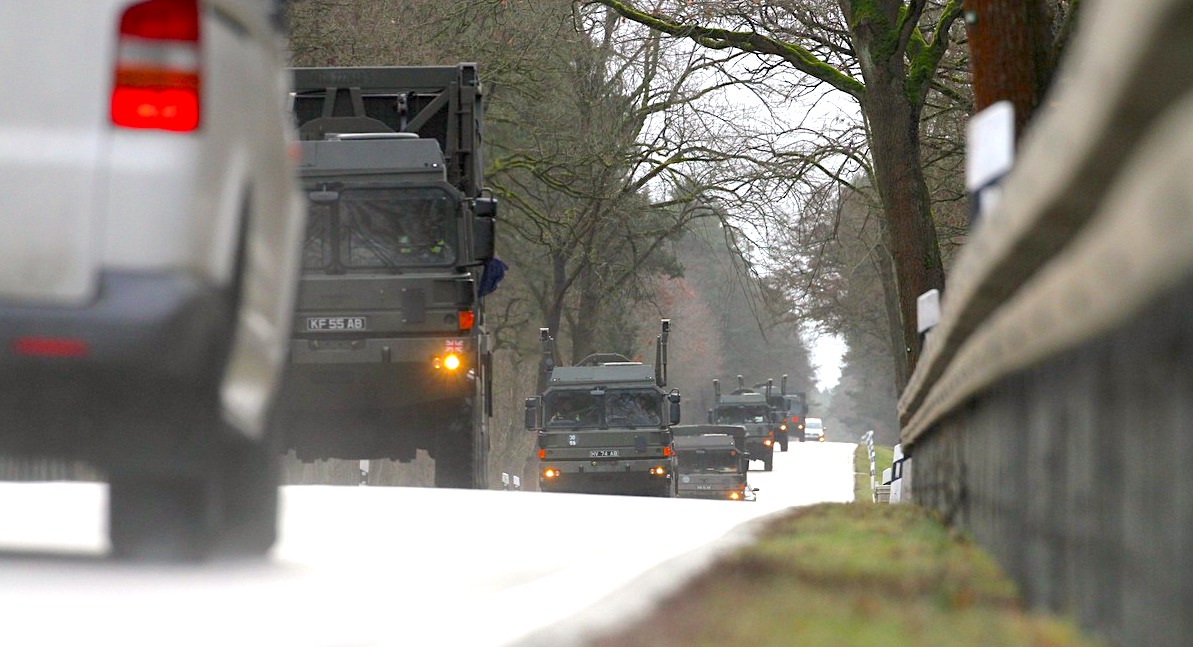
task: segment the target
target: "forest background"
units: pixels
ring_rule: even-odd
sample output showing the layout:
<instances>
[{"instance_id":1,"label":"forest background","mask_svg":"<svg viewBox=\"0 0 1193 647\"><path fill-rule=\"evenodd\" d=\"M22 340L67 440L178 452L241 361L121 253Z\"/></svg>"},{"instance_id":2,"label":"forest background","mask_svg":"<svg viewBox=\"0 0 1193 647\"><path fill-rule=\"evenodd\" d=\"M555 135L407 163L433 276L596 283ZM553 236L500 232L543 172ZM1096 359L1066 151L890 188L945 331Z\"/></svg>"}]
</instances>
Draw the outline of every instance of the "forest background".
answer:
<instances>
[{"instance_id":1,"label":"forest background","mask_svg":"<svg viewBox=\"0 0 1193 647\"><path fill-rule=\"evenodd\" d=\"M535 484L532 435L522 428L522 400L535 392L540 327L550 327L568 364L598 350L651 361L660 317L672 319L669 383L683 394L684 423L701 423L712 403L712 378L731 384L739 374L750 384L789 375L789 391L808 391L812 415L824 418L828 440L853 441L869 429L883 445L897 443L896 396L914 362L904 309L910 287L941 280L965 235L967 212L963 183L963 126L973 110L961 1L659 0L644 2L549 0L292 0L287 13L294 66L448 65L474 60L486 88L485 182L500 200L498 254L510 267L505 280L486 303L485 323L495 342L495 401L489 470L494 487L503 471ZM817 391L809 345L822 334L845 341L839 382ZM421 453L414 465L376 464L369 482L428 484L431 464ZM289 480L355 483L357 466L289 466ZM1065 34L1070 2L1041 0L1052 33ZM915 281L898 260L910 245L923 247ZM892 154L889 129L911 138L910 149ZM900 197L904 185L923 193L920 207ZM908 233L905 211L931 231ZM889 70L875 78L876 55Z\"/></svg>"}]
</instances>

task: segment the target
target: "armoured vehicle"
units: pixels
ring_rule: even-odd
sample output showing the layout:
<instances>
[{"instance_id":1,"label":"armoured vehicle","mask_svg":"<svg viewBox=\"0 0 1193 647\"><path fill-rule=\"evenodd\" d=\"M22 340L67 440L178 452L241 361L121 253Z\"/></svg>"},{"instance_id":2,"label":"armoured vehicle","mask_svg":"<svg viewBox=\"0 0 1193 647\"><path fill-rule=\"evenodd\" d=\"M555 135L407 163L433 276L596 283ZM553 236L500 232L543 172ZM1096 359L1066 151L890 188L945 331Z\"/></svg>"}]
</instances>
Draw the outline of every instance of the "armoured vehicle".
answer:
<instances>
[{"instance_id":1,"label":"armoured vehicle","mask_svg":"<svg viewBox=\"0 0 1193 647\"><path fill-rule=\"evenodd\" d=\"M771 471L773 467L773 453L774 437L773 418L766 395L745 387L743 377L737 376L738 388L731 393L722 395L719 380L713 379L715 399L713 408L708 411L708 420L709 424L728 425L740 425L746 428L746 448L751 460L762 460L765 471Z\"/></svg>"},{"instance_id":2,"label":"armoured vehicle","mask_svg":"<svg viewBox=\"0 0 1193 647\"><path fill-rule=\"evenodd\" d=\"M804 417L807 413L806 392L787 393L787 387L788 375L782 375L780 382L779 394L774 394L773 381L768 379L765 383L754 384L754 390L763 392L770 407L774 426L775 441L783 452L788 451L789 431L794 431L799 442L804 442Z\"/></svg>"},{"instance_id":3,"label":"armoured vehicle","mask_svg":"<svg viewBox=\"0 0 1193 647\"><path fill-rule=\"evenodd\" d=\"M678 497L737 500L753 500L756 490L749 487L747 482L748 456L746 449L746 430L743 426L721 425L680 425L672 427L676 460L676 489Z\"/></svg>"},{"instance_id":4,"label":"armoured vehicle","mask_svg":"<svg viewBox=\"0 0 1193 647\"><path fill-rule=\"evenodd\" d=\"M680 421L680 392L663 390L667 383L667 347L671 321L664 319L656 343L656 366L630 361L620 354L606 353L590 355L574 366L557 366L554 343L547 328L539 329L543 353L542 368L548 375L544 393L526 400L526 429L537 432L540 491L640 495L669 497L674 495L674 466L673 441L670 427Z\"/></svg>"},{"instance_id":5,"label":"armoured vehicle","mask_svg":"<svg viewBox=\"0 0 1193 647\"><path fill-rule=\"evenodd\" d=\"M482 190L481 154L482 88L474 63L451 66L367 68L294 68L292 106L301 139L300 175L310 212L289 363L280 408L290 444L301 460L328 458L412 460L421 447L435 459L436 486L486 488L487 422L490 412L491 357L484 325L483 299L505 268L494 256L495 200Z\"/></svg>"},{"instance_id":6,"label":"armoured vehicle","mask_svg":"<svg viewBox=\"0 0 1193 647\"><path fill-rule=\"evenodd\" d=\"M114 554L125 559L193 559L217 552L262 553L275 542L280 458L269 416L283 372L297 282L305 214L288 149L295 137L285 111L286 74L280 0L97 0L83 1L0 2L6 99L0 102L0 454L41 459L83 460L97 466L109 480L107 526Z\"/></svg>"}]
</instances>

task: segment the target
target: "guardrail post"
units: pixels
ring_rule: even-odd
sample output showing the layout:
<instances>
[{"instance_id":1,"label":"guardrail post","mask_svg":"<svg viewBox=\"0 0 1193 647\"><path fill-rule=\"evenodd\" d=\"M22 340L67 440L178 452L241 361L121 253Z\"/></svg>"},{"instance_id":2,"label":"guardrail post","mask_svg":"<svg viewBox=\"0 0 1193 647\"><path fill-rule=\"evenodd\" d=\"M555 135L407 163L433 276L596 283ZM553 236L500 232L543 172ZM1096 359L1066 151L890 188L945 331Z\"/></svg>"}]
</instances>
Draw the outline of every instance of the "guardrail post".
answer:
<instances>
[{"instance_id":1,"label":"guardrail post","mask_svg":"<svg viewBox=\"0 0 1193 647\"><path fill-rule=\"evenodd\" d=\"M872 496L872 500L876 502L876 475L875 454L873 440L874 431L870 430L863 435L862 440L866 445L868 454L869 464L870 485Z\"/></svg>"}]
</instances>

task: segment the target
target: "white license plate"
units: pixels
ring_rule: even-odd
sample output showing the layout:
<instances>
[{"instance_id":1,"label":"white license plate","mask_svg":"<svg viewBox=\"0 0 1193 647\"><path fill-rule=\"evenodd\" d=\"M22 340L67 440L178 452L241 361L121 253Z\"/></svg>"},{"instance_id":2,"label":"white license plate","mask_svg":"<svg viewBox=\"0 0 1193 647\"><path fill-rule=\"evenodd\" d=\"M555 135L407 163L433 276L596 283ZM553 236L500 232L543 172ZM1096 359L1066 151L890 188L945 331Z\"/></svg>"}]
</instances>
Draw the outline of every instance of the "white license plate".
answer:
<instances>
[{"instance_id":1,"label":"white license plate","mask_svg":"<svg viewBox=\"0 0 1193 647\"><path fill-rule=\"evenodd\" d=\"M590 457L596 458L601 457L618 457L619 455L618 450L591 450L590 453Z\"/></svg>"},{"instance_id":2,"label":"white license plate","mask_svg":"<svg viewBox=\"0 0 1193 647\"><path fill-rule=\"evenodd\" d=\"M367 317L307 317L306 331L338 331L342 332L351 331L362 331L367 330Z\"/></svg>"}]
</instances>

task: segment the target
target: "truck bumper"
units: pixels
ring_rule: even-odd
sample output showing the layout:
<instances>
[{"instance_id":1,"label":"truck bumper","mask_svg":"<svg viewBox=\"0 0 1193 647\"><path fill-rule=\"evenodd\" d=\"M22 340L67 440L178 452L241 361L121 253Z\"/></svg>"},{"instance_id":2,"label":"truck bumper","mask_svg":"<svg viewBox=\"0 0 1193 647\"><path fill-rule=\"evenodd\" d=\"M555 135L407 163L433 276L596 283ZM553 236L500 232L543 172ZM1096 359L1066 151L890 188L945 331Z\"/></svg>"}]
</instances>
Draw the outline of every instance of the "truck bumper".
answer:
<instances>
[{"instance_id":1,"label":"truck bumper","mask_svg":"<svg viewBox=\"0 0 1193 647\"><path fill-rule=\"evenodd\" d=\"M546 492L563 492L605 494L614 494L669 497L673 495L672 466L670 460L648 460L634 459L594 465L590 462L579 463L541 463L540 468L540 490ZM663 467L664 475L650 472ZM555 476L545 476L548 469L555 471Z\"/></svg>"}]
</instances>

